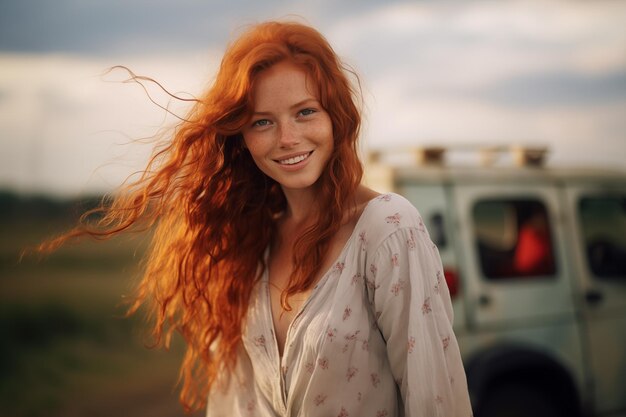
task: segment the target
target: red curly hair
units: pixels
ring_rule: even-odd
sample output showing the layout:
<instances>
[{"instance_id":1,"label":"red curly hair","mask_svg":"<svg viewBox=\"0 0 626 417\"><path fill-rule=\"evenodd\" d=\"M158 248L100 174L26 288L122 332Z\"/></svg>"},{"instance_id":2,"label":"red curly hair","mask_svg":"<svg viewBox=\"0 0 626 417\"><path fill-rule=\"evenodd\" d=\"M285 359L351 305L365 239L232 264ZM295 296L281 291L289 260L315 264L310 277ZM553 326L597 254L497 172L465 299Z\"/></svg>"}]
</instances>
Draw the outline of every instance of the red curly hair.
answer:
<instances>
[{"instance_id":1,"label":"red curly hair","mask_svg":"<svg viewBox=\"0 0 626 417\"><path fill-rule=\"evenodd\" d=\"M288 61L304 68L318 88L318 99L331 118L334 138L334 149L327 166L319 180L320 215L315 224L299 237L294 248L295 271L281 301L288 308L287 297L310 288L328 250L329 243L354 205L354 196L362 176L362 167L358 157L357 146L361 117L356 101L358 96L348 77L352 72L342 64L324 37L313 28L297 23L269 22L254 26L238 38L226 51L214 84L195 104L187 117L177 128L169 145L155 154L140 179L129 185L108 204L100 208L104 215L94 228L85 224L51 243L51 247L73 237L84 235L105 238L140 224L156 225L146 260L145 271L130 312L134 312L143 304L147 304L154 322L152 333L156 340L167 345L173 331L181 332L188 346L181 368L181 402L188 411L205 406L208 391L218 375L233 369L252 290L265 267L263 255L276 230L276 220L286 208L286 200L279 184L259 170L243 144L242 129L251 118L253 85L259 73L280 61Z\"/></svg>"}]
</instances>

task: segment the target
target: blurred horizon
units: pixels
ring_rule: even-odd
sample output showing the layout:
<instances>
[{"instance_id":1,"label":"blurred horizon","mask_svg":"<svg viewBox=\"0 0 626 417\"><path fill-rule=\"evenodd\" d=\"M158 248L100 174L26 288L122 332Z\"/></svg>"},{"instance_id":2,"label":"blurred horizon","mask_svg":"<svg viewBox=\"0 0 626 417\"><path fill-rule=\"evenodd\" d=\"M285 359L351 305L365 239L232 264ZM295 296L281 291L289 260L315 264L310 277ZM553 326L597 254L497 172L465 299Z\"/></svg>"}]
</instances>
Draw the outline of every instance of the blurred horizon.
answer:
<instances>
[{"instance_id":1,"label":"blurred horizon","mask_svg":"<svg viewBox=\"0 0 626 417\"><path fill-rule=\"evenodd\" d=\"M536 145L549 147L548 166L587 166L623 169L626 152L626 7L626 2L603 0L594 2L538 1L411 2L405 1L291 2L272 0L260 4L247 0L224 3L187 0L174 4L161 0L151 2L115 0L107 3L81 4L68 0L51 3L39 0L3 3L0 7L0 188L23 194L42 194L66 197L111 192L132 173L143 168L153 147L144 138L165 137L177 120L150 102L144 91L136 85L121 83L128 75L118 70L103 76L106 69L121 64L142 75L153 77L171 91L197 96L210 85L226 45L249 24L272 18L295 20L316 26L328 39L342 59L359 74L364 95L364 125L361 142L364 149L429 145L464 146L468 144L501 145ZM149 90L158 103L184 115L186 105L174 102L151 86Z\"/></svg>"}]
</instances>

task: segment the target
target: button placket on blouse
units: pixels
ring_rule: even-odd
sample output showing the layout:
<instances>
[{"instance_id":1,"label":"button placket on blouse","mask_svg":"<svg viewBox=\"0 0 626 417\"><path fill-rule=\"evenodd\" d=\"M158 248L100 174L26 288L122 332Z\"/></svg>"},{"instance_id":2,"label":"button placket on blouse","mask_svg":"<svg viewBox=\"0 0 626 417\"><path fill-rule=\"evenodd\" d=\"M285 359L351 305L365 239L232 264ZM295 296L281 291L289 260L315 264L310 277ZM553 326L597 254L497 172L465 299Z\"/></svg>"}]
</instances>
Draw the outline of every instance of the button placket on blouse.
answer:
<instances>
[{"instance_id":1,"label":"button placket on blouse","mask_svg":"<svg viewBox=\"0 0 626 417\"><path fill-rule=\"evenodd\" d=\"M288 369L288 365L293 346L292 335L297 327L304 312L317 291L320 284L324 281L328 274L328 272L315 287L290 324L287 329L284 348L282 357L279 355L278 344L274 329L272 313L271 312L271 301L269 287L269 281L267 287L267 293L266 304L269 315L268 323L270 323L271 328L270 332L272 336L274 348L273 351L278 359L274 364L278 363L279 366L275 368L278 375L278 379L282 402L281 406L283 414L287 412L288 399L288 389L286 381L286 374Z\"/></svg>"},{"instance_id":2,"label":"button placket on blouse","mask_svg":"<svg viewBox=\"0 0 626 417\"><path fill-rule=\"evenodd\" d=\"M268 358L274 370L275 379L272 381L272 385L277 388L281 395L281 399L280 404L275 404L280 407L282 415L286 413L286 391L284 387L284 379L282 375L281 366L282 362L279 354L277 338L275 333L271 308L271 304L269 280L267 270L265 274L266 284L265 309L267 326L272 339L272 348L268 352Z\"/></svg>"},{"instance_id":3,"label":"button placket on blouse","mask_svg":"<svg viewBox=\"0 0 626 417\"><path fill-rule=\"evenodd\" d=\"M279 371L280 383L283 401L283 405L286 411L288 403L288 390L286 380L286 374L288 369L290 356L292 352L293 341L291 336L293 332L293 330L297 325L314 292L312 292L307 300L298 312L292 321L288 326L283 351L283 355L279 359L280 364Z\"/></svg>"},{"instance_id":4,"label":"button placket on blouse","mask_svg":"<svg viewBox=\"0 0 626 417\"><path fill-rule=\"evenodd\" d=\"M326 272L314 287L312 291L288 327L282 357L279 355L278 343L274 327L269 280L269 275L267 269L265 270L266 290L265 304L266 314L266 318L273 341L272 357L269 358L277 375L278 388L281 394L281 410L284 415L289 415L288 410L288 388L286 382L286 373L293 344L292 335L306 309L318 291L335 269L334 266ZM342 259L344 253L349 245L349 240L338 259ZM338 263L343 263L343 261L338 261Z\"/></svg>"}]
</instances>

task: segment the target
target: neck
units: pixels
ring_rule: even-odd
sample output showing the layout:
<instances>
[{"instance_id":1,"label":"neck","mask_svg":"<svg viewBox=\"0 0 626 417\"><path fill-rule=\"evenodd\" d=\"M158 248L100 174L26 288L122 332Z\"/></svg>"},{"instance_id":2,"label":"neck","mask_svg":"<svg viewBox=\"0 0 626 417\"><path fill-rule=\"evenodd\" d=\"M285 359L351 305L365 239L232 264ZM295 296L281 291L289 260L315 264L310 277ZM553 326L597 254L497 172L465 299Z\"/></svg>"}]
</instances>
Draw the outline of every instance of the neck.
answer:
<instances>
[{"instance_id":1,"label":"neck","mask_svg":"<svg viewBox=\"0 0 626 417\"><path fill-rule=\"evenodd\" d=\"M319 207L316 197L317 197L317 191L312 187L305 189L290 189L282 188L287 201L287 207L286 216L292 221L296 223L305 223L313 218L318 213Z\"/></svg>"}]
</instances>

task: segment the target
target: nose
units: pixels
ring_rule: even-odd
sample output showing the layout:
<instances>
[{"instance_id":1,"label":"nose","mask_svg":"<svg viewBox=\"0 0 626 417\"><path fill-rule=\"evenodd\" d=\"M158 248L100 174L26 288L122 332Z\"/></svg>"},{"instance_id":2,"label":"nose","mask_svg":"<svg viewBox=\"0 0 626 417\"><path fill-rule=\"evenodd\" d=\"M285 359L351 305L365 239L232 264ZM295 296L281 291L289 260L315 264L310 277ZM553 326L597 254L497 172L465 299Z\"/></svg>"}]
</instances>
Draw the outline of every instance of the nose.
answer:
<instances>
[{"instance_id":1,"label":"nose","mask_svg":"<svg viewBox=\"0 0 626 417\"><path fill-rule=\"evenodd\" d=\"M300 140L297 127L291 122L281 124L279 132L279 146L282 148L290 148L295 146L299 144Z\"/></svg>"}]
</instances>

